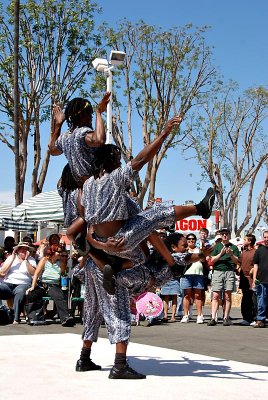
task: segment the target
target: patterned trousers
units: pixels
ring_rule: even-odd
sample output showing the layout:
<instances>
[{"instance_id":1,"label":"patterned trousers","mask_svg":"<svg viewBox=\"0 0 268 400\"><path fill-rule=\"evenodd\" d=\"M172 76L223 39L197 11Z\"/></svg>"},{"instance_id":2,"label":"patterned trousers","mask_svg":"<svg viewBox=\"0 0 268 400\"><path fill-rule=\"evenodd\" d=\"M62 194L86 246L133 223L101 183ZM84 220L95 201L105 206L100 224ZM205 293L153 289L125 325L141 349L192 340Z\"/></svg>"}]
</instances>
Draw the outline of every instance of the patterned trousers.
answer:
<instances>
[{"instance_id":1,"label":"patterned trousers","mask_svg":"<svg viewBox=\"0 0 268 400\"><path fill-rule=\"evenodd\" d=\"M138 245L144 240L155 230L170 225L174 223L174 206L166 206L159 204L151 208L141 212L135 216L127 220L114 237L117 239L123 237L125 238L124 249L119 252L115 251L109 251L109 254L115 255L124 258L131 259L136 264L144 263L144 257ZM106 242L107 238L102 238L95 235L97 240Z\"/></svg>"},{"instance_id":2,"label":"patterned trousers","mask_svg":"<svg viewBox=\"0 0 268 400\"><path fill-rule=\"evenodd\" d=\"M84 325L83 340L89 340L93 342L97 342L99 328L103 318L104 319L110 343L113 344L121 342L128 342L130 336L131 326L130 303L128 290L124 287L117 285L115 295L110 295L103 289L102 282L103 278L102 273L89 257L85 269L85 289L84 312Z\"/></svg>"}]
</instances>

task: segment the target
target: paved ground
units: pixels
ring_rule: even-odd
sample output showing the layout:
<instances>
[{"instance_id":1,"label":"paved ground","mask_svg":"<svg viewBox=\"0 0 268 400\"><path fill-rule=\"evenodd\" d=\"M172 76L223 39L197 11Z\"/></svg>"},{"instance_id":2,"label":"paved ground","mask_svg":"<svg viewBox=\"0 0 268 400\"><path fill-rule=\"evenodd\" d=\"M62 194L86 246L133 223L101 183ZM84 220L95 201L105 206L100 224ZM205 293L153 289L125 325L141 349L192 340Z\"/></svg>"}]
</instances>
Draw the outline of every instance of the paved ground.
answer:
<instances>
[{"instance_id":1,"label":"paved ground","mask_svg":"<svg viewBox=\"0 0 268 400\"><path fill-rule=\"evenodd\" d=\"M113 362L115 348L108 343L105 327L100 329L100 339L93 349L93 359L104 367L101 372L76 373L73 368L80 353L82 326L77 324L74 328L64 328L59 324L35 327L31 327L25 324L4 326L0 328L1 343L0 362L0 376L1 400L13 400L17 395L28 400L66 399L116 399L123 390L129 393L119 397L123 399L144 399L149 396L155 399L173 399L177 397L201 400L213 395L218 400L228 397L232 399L242 396L243 400L263 398L267 396L268 378L268 328L260 329L238 326L241 319L239 310L234 309L232 313L234 325L225 328L221 323L214 328L192 322L188 324L171 323L148 327L136 326L132 328L132 338L128 354L131 365L147 375L147 380L136 382L112 381L106 378ZM207 319L209 312L207 308Z\"/></svg>"},{"instance_id":2,"label":"paved ground","mask_svg":"<svg viewBox=\"0 0 268 400\"><path fill-rule=\"evenodd\" d=\"M224 359L151 346L131 343L129 347L129 361L132 367L148 375L147 379L139 381L116 381L107 379L114 355L114 346L110 346L107 339L100 339L96 345L93 354L93 358L104 367L101 371L78 373L74 371L74 365L80 350L80 343L76 334L66 333L62 334L18 335L1 337L1 372L0 379L2 400L12 400L19 398L30 400L46 400L50 399L65 400L96 399L100 400L139 399L173 400L179 396L182 399L204 400L212 396L218 400L241 398L248 400L253 398L257 400L266 398L268 383L268 368L252 364L235 362Z\"/></svg>"},{"instance_id":3,"label":"paved ground","mask_svg":"<svg viewBox=\"0 0 268 400\"><path fill-rule=\"evenodd\" d=\"M180 322L164 324L148 327L136 326L132 327L132 332L131 341L137 343L144 344L200 354L232 360L268 366L268 327L264 329L255 329L251 327L240 326L241 318L240 309L234 308L231 314L233 318L233 325L225 328L220 321L218 325L214 327L208 327L206 324L202 325L197 325L194 320L187 324L181 324ZM60 334L68 332L81 335L83 329L82 325L78 324L73 328L64 328L59 324L53 324L45 326L33 327L23 323L19 325L0 326L0 336L7 335L24 335L47 334ZM106 332L106 328L100 328L100 337L107 338ZM207 306L205 309L205 316L209 321L209 314L210 310Z\"/></svg>"}]
</instances>

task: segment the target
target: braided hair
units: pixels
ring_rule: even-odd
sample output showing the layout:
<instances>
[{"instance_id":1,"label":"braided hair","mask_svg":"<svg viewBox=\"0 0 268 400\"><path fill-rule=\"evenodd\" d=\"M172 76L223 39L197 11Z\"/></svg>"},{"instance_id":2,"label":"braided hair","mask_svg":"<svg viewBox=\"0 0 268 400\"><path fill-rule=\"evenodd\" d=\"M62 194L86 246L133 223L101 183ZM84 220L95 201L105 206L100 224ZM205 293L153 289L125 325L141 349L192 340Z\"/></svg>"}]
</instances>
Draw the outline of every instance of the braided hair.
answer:
<instances>
[{"instance_id":1,"label":"braided hair","mask_svg":"<svg viewBox=\"0 0 268 400\"><path fill-rule=\"evenodd\" d=\"M112 144L106 144L98 148L96 148L94 155L94 159L92 163L92 169L94 178L97 179L104 170L109 173L113 171L114 169L114 164L115 162L118 158L118 154L122 155L121 154L119 147Z\"/></svg>"},{"instance_id":2,"label":"braided hair","mask_svg":"<svg viewBox=\"0 0 268 400\"><path fill-rule=\"evenodd\" d=\"M89 114L92 118L93 110L92 106L89 100L82 98L78 97L73 99L67 104L67 105L65 109L65 117L69 128L73 130L77 127L82 127L82 124L81 117L87 114ZM92 129L93 129L91 125L90 127Z\"/></svg>"}]
</instances>

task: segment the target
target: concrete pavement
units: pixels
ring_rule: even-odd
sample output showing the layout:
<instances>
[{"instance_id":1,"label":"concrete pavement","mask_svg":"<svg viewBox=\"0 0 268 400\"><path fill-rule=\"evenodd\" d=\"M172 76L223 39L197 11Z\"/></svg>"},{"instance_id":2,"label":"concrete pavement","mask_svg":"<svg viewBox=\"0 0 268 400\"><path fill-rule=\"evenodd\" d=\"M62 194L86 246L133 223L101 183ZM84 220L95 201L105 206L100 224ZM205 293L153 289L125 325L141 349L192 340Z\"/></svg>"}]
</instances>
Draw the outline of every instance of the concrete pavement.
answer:
<instances>
[{"instance_id":1,"label":"concrete pavement","mask_svg":"<svg viewBox=\"0 0 268 400\"><path fill-rule=\"evenodd\" d=\"M244 400L251 399L262 399L267 396L268 378L268 367L246 363L242 363L219 358L141 344L131 343L129 347L129 361L132 367L148 375L146 380L136 381L108 380L108 374L113 362L115 347L110 345L107 339L100 339L94 346L92 353L93 360L103 366L102 371L98 371L79 373L75 372L74 367L80 351L81 343L77 334L69 333L47 334L1 336L1 347L0 362L1 366L0 383L2 400L13 400L17 397L29 400L71 400L134 399L142 399L153 398L157 400L169 400L177 398L201 400L213 397L218 400L233 399L240 397ZM152 329L136 327L144 331Z\"/></svg>"}]
</instances>

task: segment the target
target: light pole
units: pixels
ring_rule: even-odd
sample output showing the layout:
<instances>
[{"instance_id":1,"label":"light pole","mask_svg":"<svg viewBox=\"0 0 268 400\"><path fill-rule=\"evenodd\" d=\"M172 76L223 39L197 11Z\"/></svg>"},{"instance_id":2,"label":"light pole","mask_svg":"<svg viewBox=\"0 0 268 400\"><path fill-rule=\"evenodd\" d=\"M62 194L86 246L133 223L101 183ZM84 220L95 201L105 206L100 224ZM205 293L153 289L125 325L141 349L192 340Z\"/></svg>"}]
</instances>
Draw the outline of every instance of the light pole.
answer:
<instances>
[{"instance_id":1,"label":"light pole","mask_svg":"<svg viewBox=\"0 0 268 400\"><path fill-rule=\"evenodd\" d=\"M109 63L107 59L98 58L94 59L92 63L94 68L99 72L103 72L107 79L107 92L111 92L110 101L107 106L107 126L106 143L111 143L112 139L112 70L114 66L123 64L126 56L126 52L111 50L110 56Z\"/></svg>"}]
</instances>

